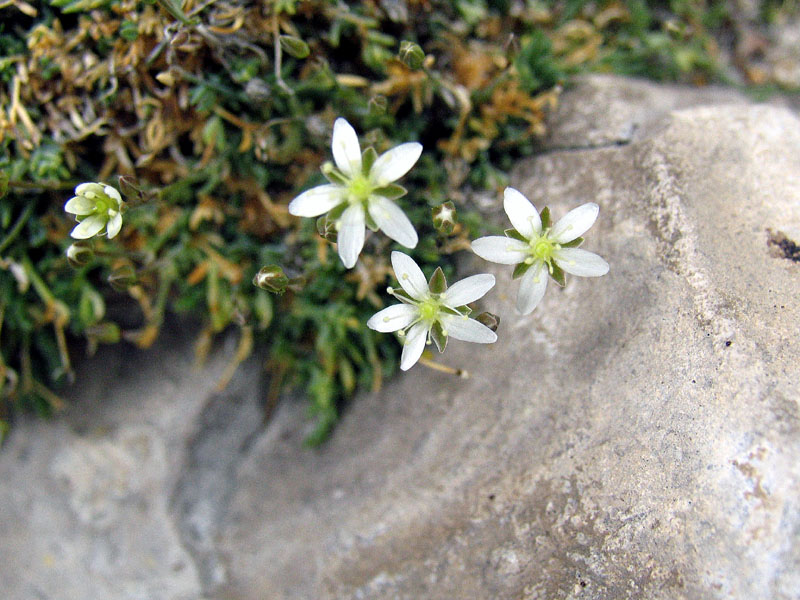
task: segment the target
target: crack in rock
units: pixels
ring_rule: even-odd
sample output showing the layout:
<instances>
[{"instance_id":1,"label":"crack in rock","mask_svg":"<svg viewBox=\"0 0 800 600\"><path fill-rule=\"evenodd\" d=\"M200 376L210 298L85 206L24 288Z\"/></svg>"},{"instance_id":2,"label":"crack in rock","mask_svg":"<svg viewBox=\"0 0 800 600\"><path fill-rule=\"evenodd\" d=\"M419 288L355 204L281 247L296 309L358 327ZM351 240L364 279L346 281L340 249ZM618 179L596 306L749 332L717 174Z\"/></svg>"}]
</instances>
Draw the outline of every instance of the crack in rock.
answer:
<instances>
[{"instance_id":1,"label":"crack in rock","mask_svg":"<svg viewBox=\"0 0 800 600\"><path fill-rule=\"evenodd\" d=\"M225 517L231 496L235 490L238 465L246 456L254 440L262 431L264 421L259 399L263 396L264 382L258 361L251 360L240 366L234 379L225 390L210 396L199 418L196 432L187 443L185 467L171 497L171 508L175 516L180 537L186 548L195 561L204 591L212 592L228 581L226 567L217 549L216 538Z\"/></svg>"}]
</instances>

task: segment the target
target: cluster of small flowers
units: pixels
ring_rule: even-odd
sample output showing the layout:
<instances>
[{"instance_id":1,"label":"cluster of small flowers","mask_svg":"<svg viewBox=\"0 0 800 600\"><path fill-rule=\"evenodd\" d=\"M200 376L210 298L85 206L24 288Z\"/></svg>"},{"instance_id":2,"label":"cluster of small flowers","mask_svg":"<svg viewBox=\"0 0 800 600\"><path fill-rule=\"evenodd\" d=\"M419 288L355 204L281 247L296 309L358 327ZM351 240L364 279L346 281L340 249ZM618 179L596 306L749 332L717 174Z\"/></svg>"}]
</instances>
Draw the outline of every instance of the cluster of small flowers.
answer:
<instances>
[{"instance_id":1,"label":"cluster of small flowers","mask_svg":"<svg viewBox=\"0 0 800 600\"><path fill-rule=\"evenodd\" d=\"M322 230L336 233L338 254L346 268L354 267L363 248L367 228L381 231L404 247L415 248L418 236L411 222L394 201L408 193L403 187L395 183L409 171L421 156L422 146L415 142L402 144L380 155L371 147L362 152L355 129L344 119L339 117L334 124L332 139L333 163L325 163L321 170L330 183L309 189L290 202L288 209L293 216L322 217ZM600 208L594 203L587 203L571 211L551 227L548 207L539 212L519 191L509 187L504 191L504 207L513 227L505 231L505 236L482 237L472 242L472 250L487 261L514 266L514 278L521 277L516 309L523 314L530 314L542 299L550 276L563 287L566 273L581 276L601 276L608 272L609 266L599 255L577 248L583 241L582 235L595 223ZM392 266L401 289L388 288L388 292L401 302L379 311L366 324L378 332L396 332L404 340L400 369L407 370L417 363L428 344L435 343L441 353L449 338L478 343L494 343L498 337L493 330L470 316L471 310L467 305L483 297L496 283L492 274L472 275L448 287L442 270L437 268L430 280L426 280L421 269L410 256L394 250L391 255ZM66 203L64 211L74 214L79 223L70 234L74 239L86 239L99 235L116 236L121 229L124 203L117 189L101 183L83 183L75 189L75 196Z\"/></svg>"},{"instance_id":2,"label":"cluster of small flowers","mask_svg":"<svg viewBox=\"0 0 800 600\"><path fill-rule=\"evenodd\" d=\"M295 216L316 217L326 214L324 230L332 227L336 231L339 257L348 269L354 266L364 245L365 229L380 230L407 249L416 247L419 238L410 221L394 201L406 194L406 190L395 183L413 167L421 155L422 147L419 143L404 143L379 156L371 147L362 153L356 132L344 118L338 118L334 125L332 140L334 164L326 163L322 170L329 183L304 192L289 204L289 212ZM583 241L582 235L595 223L600 208L594 203L587 203L571 211L551 227L548 208L539 211L518 191L509 187L504 191L504 207L513 227L505 231L505 236L482 237L472 242L472 249L478 256L495 263L515 265L514 276L521 278L516 307L523 315L532 312L544 296L549 276L564 286L566 273L581 276L601 276L608 272L609 266L599 255L577 248ZM404 341L400 368L407 371L419 360L427 344L434 342L441 353L449 337L476 343L494 343L498 337L493 330L469 316L471 309L466 305L483 297L496 283L492 274L472 275L448 287L441 269L437 268L429 282L412 258L395 250L391 255L392 266L401 289L387 289L400 302L376 313L366 324L378 332L397 332Z\"/></svg>"}]
</instances>

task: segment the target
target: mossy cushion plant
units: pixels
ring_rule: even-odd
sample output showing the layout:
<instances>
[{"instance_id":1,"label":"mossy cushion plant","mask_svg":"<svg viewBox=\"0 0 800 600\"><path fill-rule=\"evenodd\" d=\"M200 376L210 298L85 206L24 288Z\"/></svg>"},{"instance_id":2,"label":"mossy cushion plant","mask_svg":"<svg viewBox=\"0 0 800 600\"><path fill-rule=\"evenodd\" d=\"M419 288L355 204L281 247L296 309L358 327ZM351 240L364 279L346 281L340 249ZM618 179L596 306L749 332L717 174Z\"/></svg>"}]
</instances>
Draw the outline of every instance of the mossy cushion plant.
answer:
<instances>
[{"instance_id":1,"label":"mossy cushion plant","mask_svg":"<svg viewBox=\"0 0 800 600\"><path fill-rule=\"evenodd\" d=\"M469 328L485 342L493 340L498 317L487 312L472 320L467 305L487 291L482 287L451 302L441 283L453 277L453 257L489 231L470 200L477 194L503 195L509 169L519 157L535 152L545 118L570 74L585 69L619 70L697 81L716 77L712 31L706 23L707 3L604 2L485 2L473 0L373 3L136 0L11 0L0 7L0 418L3 429L20 408L48 414L63 406L57 390L73 378L71 355L103 344L130 343L144 349L153 344L168 312L198 316L197 355L201 361L219 332L238 330L239 348L221 384L231 378L237 364L255 352L264 359L269 377L268 406L289 389L304 390L317 426L308 443L324 441L337 418L342 402L358 390L374 390L412 355L437 368L419 339L443 346L448 328L453 337ZM415 297L391 269L395 250L429 276L427 297ZM399 344L382 319L400 312L414 350ZM401 308L387 308L386 286L409 296Z\"/></svg>"}]
</instances>

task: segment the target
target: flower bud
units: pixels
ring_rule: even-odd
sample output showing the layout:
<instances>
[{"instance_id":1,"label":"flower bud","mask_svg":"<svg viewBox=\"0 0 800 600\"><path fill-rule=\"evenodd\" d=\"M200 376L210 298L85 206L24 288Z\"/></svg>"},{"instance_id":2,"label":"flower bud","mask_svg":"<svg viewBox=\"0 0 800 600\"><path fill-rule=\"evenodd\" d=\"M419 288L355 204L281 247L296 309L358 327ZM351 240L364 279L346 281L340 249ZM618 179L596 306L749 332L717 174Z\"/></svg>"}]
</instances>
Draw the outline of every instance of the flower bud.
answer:
<instances>
[{"instance_id":1,"label":"flower bud","mask_svg":"<svg viewBox=\"0 0 800 600\"><path fill-rule=\"evenodd\" d=\"M119 342L121 338L121 332L119 326L115 323L106 321L104 322L97 323L86 328L86 335L97 343L111 344Z\"/></svg>"},{"instance_id":2,"label":"flower bud","mask_svg":"<svg viewBox=\"0 0 800 600\"><path fill-rule=\"evenodd\" d=\"M377 116L384 115L387 111L388 105L388 101L386 96L380 95L374 95L369 99L368 104L368 111L370 116Z\"/></svg>"},{"instance_id":3,"label":"flower bud","mask_svg":"<svg viewBox=\"0 0 800 600\"><path fill-rule=\"evenodd\" d=\"M255 276L253 280L254 285L266 291L279 294L283 294L286 290L289 283L289 279L278 265L269 265L261 268Z\"/></svg>"},{"instance_id":4,"label":"flower bud","mask_svg":"<svg viewBox=\"0 0 800 600\"><path fill-rule=\"evenodd\" d=\"M318 234L324 239L332 243L336 243L338 238L338 232L336 226L336 221L328 218L327 216L319 217L316 222Z\"/></svg>"},{"instance_id":5,"label":"flower bud","mask_svg":"<svg viewBox=\"0 0 800 600\"><path fill-rule=\"evenodd\" d=\"M310 53L310 49L307 43L298 37L286 35L281 35L279 39L281 47L286 53L296 58L301 59L308 57Z\"/></svg>"},{"instance_id":6,"label":"flower bud","mask_svg":"<svg viewBox=\"0 0 800 600\"><path fill-rule=\"evenodd\" d=\"M488 312L484 312L480 314L474 319L487 327L495 333L500 323L500 318L496 315Z\"/></svg>"},{"instance_id":7,"label":"flower bud","mask_svg":"<svg viewBox=\"0 0 800 600\"><path fill-rule=\"evenodd\" d=\"M87 264L94 258L93 246L90 241L80 240L70 245L66 251L66 256L69 263L73 268L78 268Z\"/></svg>"},{"instance_id":8,"label":"flower bud","mask_svg":"<svg viewBox=\"0 0 800 600\"><path fill-rule=\"evenodd\" d=\"M432 209L432 216L434 228L441 234L446 235L451 235L454 231L457 220L457 213L453 202L448 201L433 208Z\"/></svg>"},{"instance_id":9,"label":"flower bud","mask_svg":"<svg viewBox=\"0 0 800 600\"><path fill-rule=\"evenodd\" d=\"M400 45L399 56L400 60L410 68L415 70L419 69L423 66L425 58L425 54L421 47L416 43L403 40Z\"/></svg>"},{"instance_id":10,"label":"flower bud","mask_svg":"<svg viewBox=\"0 0 800 600\"><path fill-rule=\"evenodd\" d=\"M107 280L114 290L121 292L125 292L130 287L137 283L137 278L135 270L131 265L124 264L112 270L112 271Z\"/></svg>"}]
</instances>

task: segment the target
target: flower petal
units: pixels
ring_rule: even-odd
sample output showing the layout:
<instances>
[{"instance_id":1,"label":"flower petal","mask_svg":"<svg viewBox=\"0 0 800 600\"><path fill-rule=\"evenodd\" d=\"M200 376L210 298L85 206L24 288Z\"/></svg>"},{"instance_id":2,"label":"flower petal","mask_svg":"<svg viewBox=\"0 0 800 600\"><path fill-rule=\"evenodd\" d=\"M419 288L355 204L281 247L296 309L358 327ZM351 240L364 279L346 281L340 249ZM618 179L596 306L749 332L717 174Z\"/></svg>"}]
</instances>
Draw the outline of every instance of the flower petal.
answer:
<instances>
[{"instance_id":1,"label":"flower petal","mask_svg":"<svg viewBox=\"0 0 800 600\"><path fill-rule=\"evenodd\" d=\"M344 188L338 185L332 184L326 184L309 189L293 199L288 206L289 213L296 216L307 217L315 217L326 213L344 201Z\"/></svg>"},{"instance_id":2,"label":"flower petal","mask_svg":"<svg viewBox=\"0 0 800 600\"><path fill-rule=\"evenodd\" d=\"M518 264L523 262L527 257L528 244L512 238L501 236L486 236L473 241L471 245L473 252L485 260L501 264Z\"/></svg>"},{"instance_id":3,"label":"flower petal","mask_svg":"<svg viewBox=\"0 0 800 600\"><path fill-rule=\"evenodd\" d=\"M402 210L393 202L381 196L374 195L369 198L368 209L370 215L381 230L392 239L404 246L410 248L414 248L417 244L418 240L418 236L413 226L408 218Z\"/></svg>"},{"instance_id":4,"label":"flower petal","mask_svg":"<svg viewBox=\"0 0 800 600\"><path fill-rule=\"evenodd\" d=\"M533 204L523 195L517 190L508 186L504 191L504 208L512 224L517 231L525 237L529 239L541 233L542 226L540 216Z\"/></svg>"},{"instance_id":5,"label":"flower petal","mask_svg":"<svg viewBox=\"0 0 800 600\"><path fill-rule=\"evenodd\" d=\"M403 347L400 366L401 370L405 371L411 368L420 358L424 350L426 343L428 329L426 325L420 322L411 327L406 336Z\"/></svg>"},{"instance_id":6,"label":"flower petal","mask_svg":"<svg viewBox=\"0 0 800 600\"><path fill-rule=\"evenodd\" d=\"M70 235L76 239L87 239L92 237L100 232L105 227L107 220L105 217L97 215L91 215L82 220L72 231Z\"/></svg>"},{"instance_id":7,"label":"flower petal","mask_svg":"<svg viewBox=\"0 0 800 600\"><path fill-rule=\"evenodd\" d=\"M118 211L109 219L107 226L107 230L108 238L111 239L113 238L120 232L122 224L122 216Z\"/></svg>"},{"instance_id":8,"label":"flower petal","mask_svg":"<svg viewBox=\"0 0 800 600\"><path fill-rule=\"evenodd\" d=\"M476 343L492 343L496 341L497 337L496 333L484 325L473 319L467 318L466 316L444 315L440 318L445 334L449 337L464 341Z\"/></svg>"},{"instance_id":9,"label":"flower petal","mask_svg":"<svg viewBox=\"0 0 800 600\"><path fill-rule=\"evenodd\" d=\"M549 237L558 243L567 243L577 238L587 231L594 223L597 218L599 211L599 206L595 203L587 203L570 211L553 226L551 233Z\"/></svg>"},{"instance_id":10,"label":"flower petal","mask_svg":"<svg viewBox=\"0 0 800 600\"><path fill-rule=\"evenodd\" d=\"M421 300L428 297L429 289L427 281L423 273L417 264L410 256L398 251L391 252L391 260L394 272L402 288L415 300Z\"/></svg>"},{"instance_id":11,"label":"flower petal","mask_svg":"<svg viewBox=\"0 0 800 600\"><path fill-rule=\"evenodd\" d=\"M123 202L120 194L118 190L111 186L105 185L103 189L106 195L115 200L119 206Z\"/></svg>"},{"instance_id":12,"label":"flower petal","mask_svg":"<svg viewBox=\"0 0 800 600\"><path fill-rule=\"evenodd\" d=\"M372 167L370 174L370 179L377 188L397 180L407 173L414 165L420 157L422 150L422 145L416 142L402 144L384 153L378 157Z\"/></svg>"},{"instance_id":13,"label":"flower petal","mask_svg":"<svg viewBox=\"0 0 800 600\"><path fill-rule=\"evenodd\" d=\"M87 215L93 213L95 206L95 202L83 196L76 196L67 201L64 207L65 212L77 215Z\"/></svg>"},{"instance_id":14,"label":"flower petal","mask_svg":"<svg viewBox=\"0 0 800 600\"><path fill-rule=\"evenodd\" d=\"M443 294L442 299L445 304L453 308L463 306L484 296L495 284L495 279L494 275L488 274L478 274L466 278L453 284Z\"/></svg>"},{"instance_id":15,"label":"flower petal","mask_svg":"<svg viewBox=\"0 0 800 600\"><path fill-rule=\"evenodd\" d=\"M352 268L356 263L359 255L363 247L365 236L365 216L362 205L353 205L346 209L338 222L339 226L337 240L339 255L345 267Z\"/></svg>"},{"instance_id":16,"label":"flower petal","mask_svg":"<svg viewBox=\"0 0 800 600\"><path fill-rule=\"evenodd\" d=\"M351 177L361 172L362 164L362 156L357 134L352 126L343 118L337 118L334 124L332 139L332 152L336 165L342 172Z\"/></svg>"},{"instance_id":17,"label":"flower petal","mask_svg":"<svg viewBox=\"0 0 800 600\"><path fill-rule=\"evenodd\" d=\"M384 332L391 332L400 330L405 328L413 322L418 317L419 312L416 306L405 304L397 304L388 307L380 311L371 317L367 322L367 326L375 331Z\"/></svg>"},{"instance_id":18,"label":"flower petal","mask_svg":"<svg viewBox=\"0 0 800 600\"><path fill-rule=\"evenodd\" d=\"M98 183L90 182L86 182L78 185L75 189L75 195L87 195L87 197L91 198L95 197L91 194L97 195L102 194L104 186Z\"/></svg>"},{"instance_id":19,"label":"flower petal","mask_svg":"<svg viewBox=\"0 0 800 600\"><path fill-rule=\"evenodd\" d=\"M536 307L544 296L549 278L546 268L541 261L531 267L522 277L517 297L517 310L524 315L530 314Z\"/></svg>"},{"instance_id":20,"label":"flower petal","mask_svg":"<svg viewBox=\"0 0 800 600\"><path fill-rule=\"evenodd\" d=\"M553 253L553 257L557 265L566 272L576 276L595 277L605 275L609 270L609 265L603 258L596 254L588 251L577 248L565 248L557 250Z\"/></svg>"}]
</instances>

